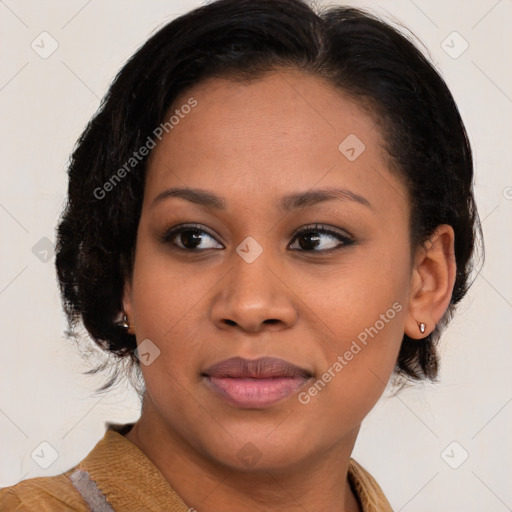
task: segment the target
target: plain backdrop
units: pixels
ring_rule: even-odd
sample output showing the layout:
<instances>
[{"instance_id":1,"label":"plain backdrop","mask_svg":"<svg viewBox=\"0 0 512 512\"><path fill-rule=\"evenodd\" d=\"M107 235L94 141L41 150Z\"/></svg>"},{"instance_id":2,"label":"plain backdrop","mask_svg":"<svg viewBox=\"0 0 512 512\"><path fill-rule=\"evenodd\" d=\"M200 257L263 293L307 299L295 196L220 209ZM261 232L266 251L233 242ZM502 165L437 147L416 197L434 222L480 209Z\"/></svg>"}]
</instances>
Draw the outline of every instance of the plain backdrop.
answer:
<instances>
[{"instance_id":1,"label":"plain backdrop","mask_svg":"<svg viewBox=\"0 0 512 512\"><path fill-rule=\"evenodd\" d=\"M75 345L66 338L53 261L54 230L66 195L66 164L74 144L122 64L158 27L202 3L197 0L0 0L1 59L0 64L1 151L0 172L0 339L0 486L10 485L27 478L61 473L80 461L103 435L106 421L121 422L135 421L140 413L138 397L126 384L103 396L93 394L104 378L83 376L88 368ZM512 75L510 65L512 0L381 0L373 2L351 1L350 5L368 8L385 19L405 25L421 39L453 92L468 130L476 162L475 188L486 244L486 263L441 341L442 369L438 385L417 385L393 397L388 391L364 422L353 456L376 477L396 511L500 512L512 509L512 371L512 274L509 262L512 249ZM44 450L51 465L43 469L36 456Z\"/></svg>"}]
</instances>

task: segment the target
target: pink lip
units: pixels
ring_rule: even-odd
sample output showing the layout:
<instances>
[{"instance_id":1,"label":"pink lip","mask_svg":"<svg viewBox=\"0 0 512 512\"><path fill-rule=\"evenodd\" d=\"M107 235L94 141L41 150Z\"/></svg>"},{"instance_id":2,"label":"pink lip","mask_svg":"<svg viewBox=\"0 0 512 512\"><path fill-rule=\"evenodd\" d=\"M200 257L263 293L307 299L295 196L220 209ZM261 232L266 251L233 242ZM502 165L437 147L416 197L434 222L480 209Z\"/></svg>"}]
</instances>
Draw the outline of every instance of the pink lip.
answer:
<instances>
[{"instance_id":1,"label":"pink lip","mask_svg":"<svg viewBox=\"0 0 512 512\"><path fill-rule=\"evenodd\" d=\"M203 375L210 388L232 404L242 408L262 408L267 407L297 392L312 376L310 372L281 359L267 357L251 360L235 357L216 364L206 370Z\"/></svg>"}]
</instances>

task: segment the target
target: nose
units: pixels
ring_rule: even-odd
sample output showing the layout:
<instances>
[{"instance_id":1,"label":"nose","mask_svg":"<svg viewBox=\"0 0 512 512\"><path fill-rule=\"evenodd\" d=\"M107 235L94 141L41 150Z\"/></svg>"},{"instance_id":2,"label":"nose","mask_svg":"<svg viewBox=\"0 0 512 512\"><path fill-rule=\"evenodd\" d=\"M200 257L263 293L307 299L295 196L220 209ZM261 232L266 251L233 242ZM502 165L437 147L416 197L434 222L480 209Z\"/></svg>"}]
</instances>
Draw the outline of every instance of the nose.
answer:
<instances>
[{"instance_id":1,"label":"nose","mask_svg":"<svg viewBox=\"0 0 512 512\"><path fill-rule=\"evenodd\" d=\"M254 262L248 263L236 254L233 255L234 266L223 281L219 291L215 297L211 312L213 324L222 329L231 328L255 333L265 330L273 331L285 329L294 325L297 320L297 309L294 303L294 296L288 285L280 276L281 273L265 254L265 250Z\"/></svg>"}]
</instances>

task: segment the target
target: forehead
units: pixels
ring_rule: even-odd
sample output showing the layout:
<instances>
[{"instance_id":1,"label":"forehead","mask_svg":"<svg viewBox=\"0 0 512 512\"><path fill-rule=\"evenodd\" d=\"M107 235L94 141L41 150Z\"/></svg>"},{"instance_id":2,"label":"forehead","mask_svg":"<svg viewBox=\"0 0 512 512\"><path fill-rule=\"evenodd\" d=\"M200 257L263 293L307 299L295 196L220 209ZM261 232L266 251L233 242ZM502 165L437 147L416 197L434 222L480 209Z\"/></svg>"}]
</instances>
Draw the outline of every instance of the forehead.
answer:
<instances>
[{"instance_id":1,"label":"forehead","mask_svg":"<svg viewBox=\"0 0 512 512\"><path fill-rule=\"evenodd\" d=\"M402 185L390 171L389 157L384 149L384 139L372 115L333 86L322 79L293 70L282 70L269 73L260 78L247 82L216 78L207 80L188 90L177 99L169 116L174 113L193 98L198 104L192 109L184 109L178 122L153 151L148 167L147 194L154 196L163 188L176 185L202 188L225 192L234 191L264 196L277 195L318 186L343 186L363 195L380 196L389 202L391 194L405 196Z\"/></svg>"}]
</instances>

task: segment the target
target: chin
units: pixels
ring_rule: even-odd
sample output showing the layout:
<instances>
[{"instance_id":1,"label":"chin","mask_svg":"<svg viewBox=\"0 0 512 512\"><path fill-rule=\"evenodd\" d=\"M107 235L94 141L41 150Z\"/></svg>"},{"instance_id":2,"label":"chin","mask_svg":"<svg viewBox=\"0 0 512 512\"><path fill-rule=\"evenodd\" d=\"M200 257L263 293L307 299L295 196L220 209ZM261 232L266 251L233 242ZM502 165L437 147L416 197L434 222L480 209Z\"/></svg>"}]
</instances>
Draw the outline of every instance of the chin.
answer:
<instances>
[{"instance_id":1,"label":"chin","mask_svg":"<svg viewBox=\"0 0 512 512\"><path fill-rule=\"evenodd\" d=\"M269 428L249 428L245 426L240 432L225 425L226 429L232 436L225 432L222 436L217 433L203 440L202 448L213 462L224 466L231 471L256 473L269 471L276 472L293 469L294 466L303 466L304 462L317 454L329 449L330 443L326 443L327 439L311 439L308 435L311 431L311 426L303 432L281 429L278 436L276 432L276 423ZM215 436L217 442L211 444Z\"/></svg>"}]
</instances>

